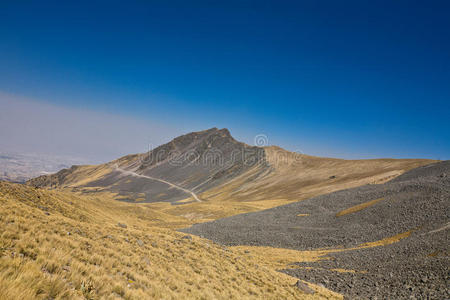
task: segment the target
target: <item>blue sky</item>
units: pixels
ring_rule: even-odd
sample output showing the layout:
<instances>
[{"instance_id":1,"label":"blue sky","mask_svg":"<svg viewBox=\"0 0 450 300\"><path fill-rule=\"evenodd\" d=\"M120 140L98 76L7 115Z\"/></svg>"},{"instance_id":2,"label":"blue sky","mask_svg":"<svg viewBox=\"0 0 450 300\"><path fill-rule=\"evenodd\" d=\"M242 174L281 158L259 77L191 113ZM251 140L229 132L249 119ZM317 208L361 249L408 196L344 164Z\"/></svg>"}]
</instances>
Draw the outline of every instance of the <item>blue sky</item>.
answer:
<instances>
[{"instance_id":1,"label":"blue sky","mask_svg":"<svg viewBox=\"0 0 450 300\"><path fill-rule=\"evenodd\" d=\"M270 143L292 150L315 155L348 158L374 158L378 157L450 159L450 3L446 1L221 1L74 1L70 4L59 1L1 1L0 8L0 92L63 109L115 115L168 129L167 134L177 134L214 127L226 127L237 138L251 144L256 134L267 134ZM145 151L145 142L135 144L136 152ZM161 136L155 139L149 130L148 139L163 143ZM118 143L125 143L120 135L113 139ZM102 158L102 149L98 148L95 157Z\"/></svg>"}]
</instances>

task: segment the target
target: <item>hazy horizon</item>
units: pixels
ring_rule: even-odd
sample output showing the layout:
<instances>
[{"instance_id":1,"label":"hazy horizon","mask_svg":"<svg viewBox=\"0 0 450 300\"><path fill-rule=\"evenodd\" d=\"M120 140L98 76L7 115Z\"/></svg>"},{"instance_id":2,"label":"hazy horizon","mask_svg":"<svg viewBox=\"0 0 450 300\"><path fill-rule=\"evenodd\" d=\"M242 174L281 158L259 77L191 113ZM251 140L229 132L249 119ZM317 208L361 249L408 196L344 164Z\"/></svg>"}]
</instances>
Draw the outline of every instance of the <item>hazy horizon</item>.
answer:
<instances>
[{"instance_id":1,"label":"hazy horizon","mask_svg":"<svg viewBox=\"0 0 450 300\"><path fill-rule=\"evenodd\" d=\"M0 153L33 154L47 156L55 155L61 158L65 157L88 163L104 163L129 154L142 153L167 142L180 135L195 131L199 131L219 126L209 125L203 128L178 128L129 116L70 107L65 107L42 101L38 101L0 92L0 105L2 109L0 113ZM255 131L255 135L242 136L231 130L231 134L237 139L251 145L255 145L255 137L262 135L266 138L265 145L275 145L291 151L312 155L350 159L393 158L414 158L447 159L446 157L434 157L430 156L416 157L407 155L394 157L386 155L377 156L370 153L363 155L340 155L334 150L328 150L324 147L318 151L306 151L300 148L289 147L289 142L284 145L281 138L278 144L273 142L273 138L269 135Z\"/></svg>"}]
</instances>

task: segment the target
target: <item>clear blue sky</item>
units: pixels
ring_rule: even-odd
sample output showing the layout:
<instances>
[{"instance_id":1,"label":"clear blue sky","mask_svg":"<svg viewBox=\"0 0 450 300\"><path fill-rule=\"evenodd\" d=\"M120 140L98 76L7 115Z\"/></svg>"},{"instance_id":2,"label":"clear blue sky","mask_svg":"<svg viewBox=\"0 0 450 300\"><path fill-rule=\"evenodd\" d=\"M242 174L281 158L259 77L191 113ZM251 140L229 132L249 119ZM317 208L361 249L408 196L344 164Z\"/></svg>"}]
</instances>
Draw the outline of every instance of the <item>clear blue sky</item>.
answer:
<instances>
[{"instance_id":1,"label":"clear blue sky","mask_svg":"<svg viewBox=\"0 0 450 300\"><path fill-rule=\"evenodd\" d=\"M267 134L270 143L311 154L349 158L400 157L450 158L450 1L244 1L139 1L73 1L71 5L63 1L0 1L0 91L46 102L63 107L110 113L178 128L180 133L212 127L228 127L235 137L251 144L254 134Z\"/></svg>"}]
</instances>

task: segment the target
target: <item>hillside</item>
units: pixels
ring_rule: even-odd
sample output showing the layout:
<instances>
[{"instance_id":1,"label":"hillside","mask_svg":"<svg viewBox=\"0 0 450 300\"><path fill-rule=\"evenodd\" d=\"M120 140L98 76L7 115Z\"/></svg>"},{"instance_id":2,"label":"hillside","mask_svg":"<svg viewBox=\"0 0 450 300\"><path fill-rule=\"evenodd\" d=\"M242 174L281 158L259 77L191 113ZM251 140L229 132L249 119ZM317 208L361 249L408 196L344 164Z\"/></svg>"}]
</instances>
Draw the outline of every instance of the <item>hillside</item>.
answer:
<instances>
[{"instance_id":1,"label":"hillside","mask_svg":"<svg viewBox=\"0 0 450 300\"><path fill-rule=\"evenodd\" d=\"M400 159L348 160L316 157L290 152L277 147L262 147L250 146L235 140L227 129L212 128L208 130L190 133L179 137L146 153L126 156L105 164L93 166L74 166L49 176L42 176L28 181L31 186L64 188L85 193L107 191L115 194L116 199L129 202L140 202L149 203L153 202L186 203L192 201L199 202L282 201L286 202L302 200L317 195L337 190L373 183L382 183L397 176L410 169L434 162L430 160L412 159Z\"/></svg>"},{"instance_id":2,"label":"hillside","mask_svg":"<svg viewBox=\"0 0 450 300\"><path fill-rule=\"evenodd\" d=\"M160 227L157 222L173 218L143 205L116 201L106 195L90 196L77 196L72 193L61 191L50 191L0 181L0 299L149 299L153 298L176 299L184 298L197 299L278 299L282 298L307 299L342 298L336 294L314 285L309 286L316 292L312 295L306 294L294 286L296 279L277 272L258 258L239 251L218 245L208 240L190 236Z\"/></svg>"}]
</instances>

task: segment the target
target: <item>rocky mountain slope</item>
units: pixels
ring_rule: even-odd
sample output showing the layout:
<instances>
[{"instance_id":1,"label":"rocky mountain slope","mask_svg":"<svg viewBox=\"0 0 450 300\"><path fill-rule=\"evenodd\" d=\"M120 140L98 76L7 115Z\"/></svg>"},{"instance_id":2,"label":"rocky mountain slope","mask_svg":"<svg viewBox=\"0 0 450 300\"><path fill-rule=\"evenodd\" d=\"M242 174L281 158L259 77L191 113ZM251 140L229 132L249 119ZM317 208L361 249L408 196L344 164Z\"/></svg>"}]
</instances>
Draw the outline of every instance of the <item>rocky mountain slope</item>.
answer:
<instances>
[{"instance_id":1,"label":"rocky mountain slope","mask_svg":"<svg viewBox=\"0 0 450 300\"><path fill-rule=\"evenodd\" d=\"M227 129L212 128L208 130L190 133L179 137L146 153L126 156L105 164L93 166L74 166L49 176L43 176L30 180L29 184L39 187L51 187L68 188L83 192L108 191L116 194L116 199L131 202L165 202L176 203L194 201L247 201L276 200L293 201L303 199L326 192L372 183L380 183L399 175L407 170L433 162L429 160L410 159L402 160L385 159L367 160L348 160L314 157L290 152L277 147L260 147L252 146L236 141Z\"/></svg>"},{"instance_id":2,"label":"rocky mountain slope","mask_svg":"<svg viewBox=\"0 0 450 300\"><path fill-rule=\"evenodd\" d=\"M181 231L202 236L222 244L232 246L242 245L287 248L298 250L327 249L326 259L315 262L300 262L284 270L285 273L315 282L351 298L387 298L446 299L450 297L448 270L450 263L448 234L450 218L450 160L417 168L406 173L386 183L377 185L368 185L336 192L258 212L237 215L211 222L198 224ZM384 243L392 237L400 237L397 243ZM358 247L358 245L371 244L376 247ZM340 274L336 270L351 270Z\"/></svg>"}]
</instances>

